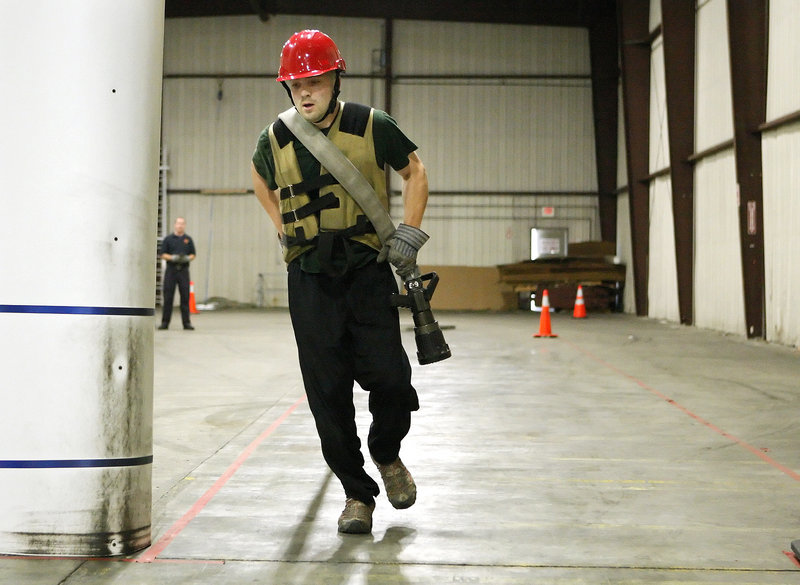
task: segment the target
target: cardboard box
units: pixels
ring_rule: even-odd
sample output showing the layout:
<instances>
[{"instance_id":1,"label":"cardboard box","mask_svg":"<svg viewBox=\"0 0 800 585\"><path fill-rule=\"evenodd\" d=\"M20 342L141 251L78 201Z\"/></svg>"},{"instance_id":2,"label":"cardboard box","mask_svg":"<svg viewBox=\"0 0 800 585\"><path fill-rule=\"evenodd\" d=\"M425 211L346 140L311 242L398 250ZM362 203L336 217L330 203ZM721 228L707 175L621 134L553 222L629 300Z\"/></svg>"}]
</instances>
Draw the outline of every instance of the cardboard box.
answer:
<instances>
[{"instance_id":1,"label":"cardboard box","mask_svg":"<svg viewBox=\"0 0 800 585\"><path fill-rule=\"evenodd\" d=\"M436 272L440 279L431 302L432 310L500 311L516 309L517 305L517 299L512 287L500 282L499 271L496 267L444 266L420 266L421 273Z\"/></svg>"}]
</instances>

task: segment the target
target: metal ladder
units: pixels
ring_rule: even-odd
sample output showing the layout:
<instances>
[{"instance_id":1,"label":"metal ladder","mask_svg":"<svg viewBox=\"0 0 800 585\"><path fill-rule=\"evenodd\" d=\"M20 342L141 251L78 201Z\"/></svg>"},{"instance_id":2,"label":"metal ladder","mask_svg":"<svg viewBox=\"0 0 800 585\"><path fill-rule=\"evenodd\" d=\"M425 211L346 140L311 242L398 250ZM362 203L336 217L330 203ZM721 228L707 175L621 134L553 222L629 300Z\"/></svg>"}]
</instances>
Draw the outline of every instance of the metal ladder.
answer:
<instances>
[{"instance_id":1,"label":"metal ladder","mask_svg":"<svg viewBox=\"0 0 800 585\"><path fill-rule=\"evenodd\" d=\"M163 271L163 263L160 257L160 251L162 242L166 234L167 208L167 172L169 169L167 157L167 148L163 145L160 150L159 177L157 227L156 257L155 306L162 306L163 302L162 295Z\"/></svg>"}]
</instances>

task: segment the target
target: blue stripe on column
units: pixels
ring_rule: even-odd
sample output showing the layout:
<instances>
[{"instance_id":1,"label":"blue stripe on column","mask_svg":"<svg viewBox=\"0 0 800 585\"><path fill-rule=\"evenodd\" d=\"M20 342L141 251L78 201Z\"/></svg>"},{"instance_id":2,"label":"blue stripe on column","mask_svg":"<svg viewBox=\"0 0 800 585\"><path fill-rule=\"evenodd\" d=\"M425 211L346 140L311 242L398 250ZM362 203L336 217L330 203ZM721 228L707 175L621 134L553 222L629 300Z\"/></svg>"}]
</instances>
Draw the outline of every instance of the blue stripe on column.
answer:
<instances>
[{"instance_id":1,"label":"blue stripe on column","mask_svg":"<svg viewBox=\"0 0 800 585\"><path fill-rule=\"evenodd\" d=\"M53 460L0 460L0 468L11 469L43 469L66 468L88 468L129 467L146 465L153 463L153 455L139 457L125 458L93 459Z\"/></svg>"},{"instance_id":2,"label":"blue stripe on column","mask_svg":"<svg viewBox=\"0 0 800 585\"><path fill-rule=\"evenodd\" d=\"M16 313L59 314L98 315L133 316L154 316L156 311L152 308L119 307L66 306L38 305L18 305L0 304L0 313Z\"/></svg>"}]
</instances>

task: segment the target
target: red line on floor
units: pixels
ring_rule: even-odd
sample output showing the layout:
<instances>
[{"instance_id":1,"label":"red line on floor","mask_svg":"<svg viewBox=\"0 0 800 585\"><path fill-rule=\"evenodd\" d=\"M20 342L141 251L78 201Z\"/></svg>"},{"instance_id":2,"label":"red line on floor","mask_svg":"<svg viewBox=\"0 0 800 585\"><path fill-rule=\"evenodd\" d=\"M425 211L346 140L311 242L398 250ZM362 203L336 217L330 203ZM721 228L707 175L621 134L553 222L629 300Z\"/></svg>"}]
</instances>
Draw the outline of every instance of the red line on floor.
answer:
<instances>
[{"instance_id":1,"label":"red line on floor","mask_svg":"<svg viewBox=\"0 0 800 585\"><path fill-rule=\"evenodd\" d=\"M746 449L764 461L782 472L796 481L800 481L800 474L785 466L770 457L762 450L750 444L727 432L693 412L686 407L628 373L607 362L581 347L567 341L568 345L583 353L598 363L627 378L646 390L683 412L698 422L704 425L718 434Z\"/></svg>"},{"instance_id":2,"label":"red line on floor","mask_svg":"<svg viewBox=\"0 0 800 585\"><path fill-rule=\"evenodd\" d=\"M134 560L140 563L152 563L166 548L206 506L236 472L262 442L274 432L286 419L306 398L304 396L299 399L271 424L264 432L251 442L223 474L195 503L182 517L169 528L163 536L141 556Z\"/></svg>"}]
</instances>

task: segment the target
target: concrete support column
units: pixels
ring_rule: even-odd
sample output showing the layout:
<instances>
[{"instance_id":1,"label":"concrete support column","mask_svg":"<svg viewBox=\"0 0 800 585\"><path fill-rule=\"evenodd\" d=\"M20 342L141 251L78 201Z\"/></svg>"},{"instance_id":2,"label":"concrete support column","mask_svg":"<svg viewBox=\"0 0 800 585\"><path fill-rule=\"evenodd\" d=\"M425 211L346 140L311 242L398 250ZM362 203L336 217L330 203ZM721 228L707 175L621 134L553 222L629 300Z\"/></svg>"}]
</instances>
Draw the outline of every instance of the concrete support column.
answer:
<instances>
[{"instance_id":1,"label":"concrete support column","mask_svg":"<svg viewBox=\"0 0 800 585\"><path fill-rule=\"evenodd\" d=\"M0 125L4 134L0 146L0 376L0 552L12 554L99 556L126 554L150 544L151 501L153 348L158 163L164 18L164 0L5 0L0 7L0 78Z\"/></svg>"}]
</instances>

